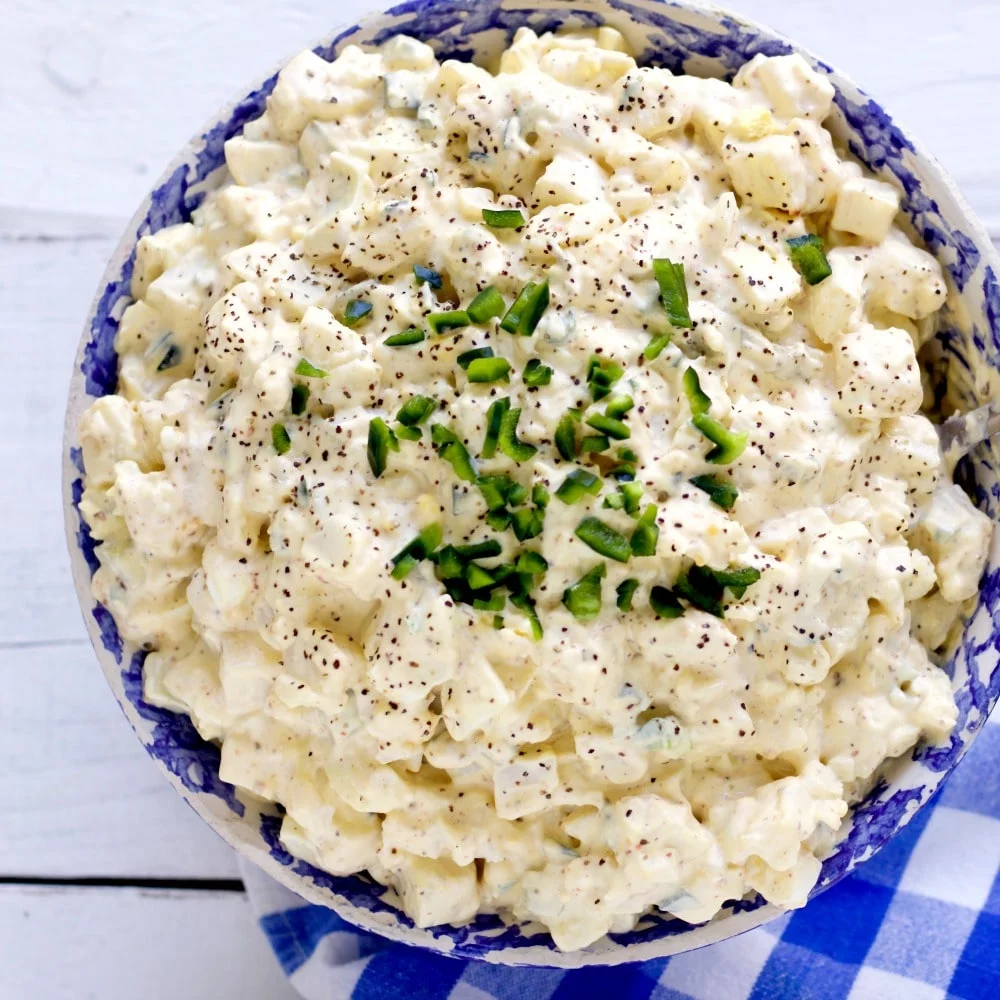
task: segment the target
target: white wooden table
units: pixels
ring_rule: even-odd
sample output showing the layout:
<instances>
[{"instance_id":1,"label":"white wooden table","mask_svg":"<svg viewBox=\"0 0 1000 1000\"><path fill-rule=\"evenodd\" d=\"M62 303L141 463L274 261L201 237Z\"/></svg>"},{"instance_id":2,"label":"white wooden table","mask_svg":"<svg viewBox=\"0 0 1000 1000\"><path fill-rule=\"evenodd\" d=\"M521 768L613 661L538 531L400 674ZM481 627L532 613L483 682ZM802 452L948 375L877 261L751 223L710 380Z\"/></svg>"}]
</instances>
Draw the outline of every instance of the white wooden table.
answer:
<instances>
[{"instance_id":1,"label":"white wooden table","mask_svg":"<svg viewBox=\"0 0 1000 1000\"><path fill-rule=\"evenodd\" d=\"M0 24L0 367L5 376L0 408L0 512L6 529L0 536L0 994L6 1000L219 998L278 1000L292 996L253 921L231 851L174 795L132 735L108 692L88 644L70 582L61 529L59 458L63 402L77 337L100 273L126 218L174 152L222 101L278 60L374 5L370 0L298 0L294 5L262 0L174 0L169 4L137 4L124 0L4 0ZM971 0L797 0L732 0L740 10L786 32L850 73L928 143L961 185L995 238L1000 236L1000 181L998 177L1000 78L993 47L1000 34L1000 4Z\"/></svg>"}]
</instances>

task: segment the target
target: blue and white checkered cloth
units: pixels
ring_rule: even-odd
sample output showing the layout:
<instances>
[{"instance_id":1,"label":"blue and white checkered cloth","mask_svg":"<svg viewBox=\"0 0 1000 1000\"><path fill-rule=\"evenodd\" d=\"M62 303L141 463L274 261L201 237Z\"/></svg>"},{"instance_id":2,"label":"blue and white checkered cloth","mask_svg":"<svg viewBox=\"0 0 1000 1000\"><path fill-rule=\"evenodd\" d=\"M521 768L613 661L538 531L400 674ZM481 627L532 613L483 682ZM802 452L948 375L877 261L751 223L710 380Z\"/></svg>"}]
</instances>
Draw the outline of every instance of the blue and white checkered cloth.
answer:
<instances>
[{"instance_id":1,"label":"blue and white checkered cloth","mask_svg":"<svg viewBox=\"0 0 1000 1000\"><path fill-rule=\"evenodd\" d=\"M244 866L245 881L262 927L290 981L306 1000L570 1000L612 996L617 1000L975 1000L1000 999L1000 717L987 725L970 752L936 797L894 841L852 875L801 909L734 939L679 956L634 965L566 971L537 968L506 968L442 957L359 932L325 908L308 904L249 865Z\"/></svg>"}]
</instances>

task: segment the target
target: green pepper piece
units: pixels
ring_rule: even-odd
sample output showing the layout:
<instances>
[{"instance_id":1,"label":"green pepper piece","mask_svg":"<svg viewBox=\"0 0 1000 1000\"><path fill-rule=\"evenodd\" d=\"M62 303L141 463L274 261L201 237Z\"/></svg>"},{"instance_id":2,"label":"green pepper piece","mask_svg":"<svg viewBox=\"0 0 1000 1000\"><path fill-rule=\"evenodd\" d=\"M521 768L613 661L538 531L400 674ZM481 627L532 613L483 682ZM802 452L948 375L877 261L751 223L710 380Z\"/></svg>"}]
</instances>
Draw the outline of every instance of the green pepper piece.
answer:
<instances>
[{"instance_id":1,"label":"green pepper piece","mask_svg":"<svg viewBox=\"0 0 1000 1000\"><path fill-rule=\"evenodd\" d=\"M519 593L521 594L512 594L510 598L511 604L523 612L528 619L531 632L533 638L536 642L541 639L543 635L543 629L537 613L535 601L527 594Z\"/></svg>"},{"instance_id":2,"label":"green pepper piece","mask_svg":"<svg viewBox=\"0 0 1000 1000\"><path fill-rule=\"evenodd\" d=\"M647 360L655 360L669 345L672 339L670 332L666 333L654 335L647 345L643 352L643 357Z\"/></svg>"},{"instance_id":3,"label":"green pepper piece","mask_svg":"<svg viewBox=\"0 0 1000 1000\"><path fill-rule=\"evenodd\" d=\"M502 593L495 593L487 599L476 598L472 601L474 609L482 611L502 611L507 601Z\"/></svg>"},{"instance_id":4,"label":"green pepper piece","mask_svg":"<svg viewBox=\"0 0 1000 1000\"><path fill-rule=\"evenodd\" d=\"M514 563L502 563L492 568L491 572L500 584L504 584L510 589L516 591L520 588L519 577Z\"/></svg>"},{"instance_id":5,"label":"green pepper piece","mask_svg":"<svg viewBox=\"0 0 1000 1000\"><path fill-rule=\"evenodd\" d=\"M616 396L609 399L605 407L605 412L608 417L619 419L625 416L634 406L634 401L631 396L623 395L625 396Z\"/></svg>"},{"instance_id":6,"label":"green pepper piece","mask_svg":"<svg viewBox=\"0 0 1000 1000\"><path fill-rule=\"evenodd\" d=\"M433 333L440 334L449 330L461 328L469 325L470 321L468 313L463 310L452 310L450 311L432 312L425 317Z\"/></svg>"},{"instance_id":7,"label":"green pepper piece","mask_svg":"<svg viewBox=\"0 0 1000 1000\"><path fill-rule=\"evenodd\" d=\"M510 478L504 475L479 476L477 483L489 511L499 510L505 506L508 501Z\"/></svg>"},{"instance_id":8,"label":"green pepper piece","mask_svg":"<svg viewBox=\"0 0 1000 1000\"><path fill-rule=\"evenodd\" d=\"M638 514L639 506L643 491L641 483L631 482L621 483L619 488L623 496L624 502L625 512L633 516Z\"/></svg>"},{"instance_id":9,"label":"green pepper piece","mask_svg":"<svg viewBox=\"0 0 1000 1000\"><path fill-rule=\"evenodd\" d=\"M439 451L439 455L452 466L455 473L460 479L469 482L475 482L478 474L475 464L465 446L459 442L450 442L442 447Z\"/></svg>"},{"instance_id":10,"label":"green pepper piece","mask_svg":"<svg viewBox=\"0 0 1000 1000\"><path fill-rule=\"evenodd\" d=\"M592 355L588 363L587 380L593 400L597 401L609 395L614 385L620 380L624 373L623 367L610 359L602 358L598 355Z\"/></svg>"},{"instance_id":11,"label":"green pepper piece","mask_svg":"<svg viewBox=\"0 0 1000 1000\"><path fill-rule=\"evenodd\" d=\"M631 611L633 598L636 591L639 585L639 581L634 578L628 578L620 583L616 589L617 600L616 603L619 610L626 612Z\"/></svg>"},{"instance_id":12,"label":"green pepper piece","mask_svg":"<svg viewBox=\"0 0 1000 1000\"><path fill-rule=\"evenodd\" d=\"M650 605L656 616L662 619L672 619L680 617L683 613L683 607L672 592L667 588L660 586L654 586L650 593Z\"/></svg>"},{"instance_id":13,"label":"green pepper piece","mask_svg":"<svg viewBox=\"0 0 1000 1000\"><path fill-rule=\"evenodd\" d=\"M465 566L464 573L465 578L473 590L481 590L492 586L497 582L492 574L485 569L474 562L470 562Z\"/></svg>"},{"instance_id":14,"label":"green pepper piece","mask_svg":"<svg viewBox=\"0 0 1000 1000\"><path fill-rule=\"evenodd\" d=\"M440 289L443 284L442 276L436 271L430 268L418 264L414 264L413 269L417 284L421 284L425 283L435 289Z\"/></svg>"},{"instance_id":15,"label":"green pepper piece","mask_svg":"<svg viewBox=\"0 0 1000 1000\"><path fill-rule=\"evenodd\" d=\"M367 445L367 455L370 467L376 478L380 477L385 470L389 451L398 451L399 445L393 432L381 417L376 417L370 422Z\"/></svg>"},{"instance_id":16,"label":"green pepper piece","mask_svg":"<svg viewBox=\"0 0 1000 1000\"><path fill-rule=\"evenodd\" d=\"M415 395L405 402L398 412L396 418L400 423L409 426L415 426L427 418L437 408L437 403L431 398L421 395Z\"/></svg>"},{"instance_id":17,"label":"green pepper piece","mask_svg":"<svg viewBox=\"0 0 1000 1000\"><path fill-rule=\"evenodd\" d=\"M701 571L711 577L719 586L732 588L746 588L759 581L762 572L754 567L741 567L722 570L716 570L709 567L702 567Z\"/></svg>"},{"instance_id":18,"label":"green pepper piece","mask_svg":"<svg viewBox=\"0 0 1000 1000\"><path fill-rule=\"evenodd\" d=\"M607 436L602 435L587 435L583 437L580 443L580 450L581 454L594 453L599 453L607 450L610 446L610 442Z\"/></svg>"},{"instance_id":19,"label":"green pepper piece","mask_svg":"<svg viewBox=\"0 0 1000 1000\"><path fill-rule=\"evenodd\" d=\"M575 531L577 537L600 555L622 562L626 562L630 554L629 540L622 534L599 519L591 516L584 519L578 526Z\"/></svg>"},{"instance_id":20,"label":"green pepper piece","mask_svg":"<svg viewBox=\"0 0 1000 1000\"><path fill-rule=\"evenodd\" d=\"M555 495L559 500L568 505L577 504L585 495L596 496L600 491L602 486L601 481L597 476L584 469L577 468L571 471L561 485L557 488Z\"/></svg>"},{"instance_id":21,"label":"green pepper piece","mask_svg":"<svg viewBox=\"0 0 1000 1000\"><path fill-rule=\"evenodd\" d=\"M681 573L674 584L674 592L690 604L719 618L724 617L724 608L721 602L722 594L722 589L712 577L704 573L700 567L694 566L687 571Z\"/></svg>"},{"instance_id":22,"label":"green pepper piece","mask_svg":"<svg viewBox=\"0 0 1000 1000\"><path fill-rule=\"evenodd\" d=\"M531 335L535 329L549 303L549 288L547 280L539 283L530 282L524 286L501 321L501 328L508 332L524 336Z\"/></svg>"},{"instance_id":23,"label":"green pepper piece","mask_svg":"<svg viewBox=\"0 0 1000 1000\"><path fill-rule=\"evenodd\" d=\"M519 555L515 564L516 572L525 573L535 576L543 574L548 568L549 564L541 554L532 550L524 550Z\"/></svg>"},{"instance_id":24,"label":"green pepper piece","mask_svg":"<svg viewBox=\"0 0 1000 1000\"><path fill-rule=\"evenodd\" d=\"M544 524L544 511L537 508L522 508L512 512L511 518L513 530L516 538L520 541L525 541L538 536L542 531Z\"/></svg>"},{"instance_id":25,"label":"green pepper piece","mask_svg":"<svg viewBox=\"0 0 1000 1000\"><path fill-rule=\"evenodd\" d=\"M588 425L611 438L618 440L628 439L631 435L631 430L624 422L604 414L593 414L585 420Z\"/></svg>"},{"instance_id":26,"label":"green pepper piece","mask_svg":"<svg viewBox=\"0 0 1000 1000\"><path fill-rule=\"evenodd\" d=\"M466 581L462 578L452 579L451 578L442 581L445 590L455 603L464 604L472 604L474 596Z\"/></svg>"},{"instance_id":27,"label":"green pepper piece","mask_svg":"<svg viewBox=\"0 0 1000 1000\"><path fill-rule=\"evenodd\" d=\"M421 428L415 426L399 425L393 430L398 440L415 441L422 439L422 432Z\"/></svg>"},{"instance_id":28,"label":"green pepper piece","mask_svg":"<svg viewBox=\"0 0 1000 1000\"><path fill-rule=\"evenodd\" d=\"M563 603L574 617L582 621L590 621L597 617L601 609L602 596L601 591L601 585L606 573L606 565L602 563L597 565L564 591L563 598Z\"/></svg>"},{"instance_id":29,"label":"green pepper piece","mask_svg":"<svg viewBox=\"0 0 1000 1000\"><path fill-rule=\"evenodd\" d=\"M294 415L300 415L305 412L310 394L308 386L297 384L292 387L290 405L291 410Z\"/></svg>"},{"instance_id":30,"label":"green pepper piece","mask_svg":"<svg viewBox=\"0 0 1000 1000\"><path fill-rule=\"evenodd\" d=\"M543 484L535 484L532 488L532 501L537 507L544 508L550 503L550 495L548 490Z\"/></svg>"},{"instance_id":31,"label":"green pepper piece","mask_svg":"<svg viewBox=\"0 0 1000 1000\"><path fill-rule=\"evenodd\" d=\"M300 377L321 378L327 377L328 372L313 365L306 358L301 358L296 366L294 373Z\"/></svg>"},{"instance_id":32,"label":"green pepper piece","mask_svg":"<svg viewBox=\"0 0 1000 1000\"><path fill-rule=\"evenodd\" d=\"M516 432L519 419L522 412L520 408L508 409L502 416L497 443L500 451L505 455L520 464L530 459L538 450L536 446L519 440Z\"/></svg>"},{"instance_id":33,"label":"green pepper piece","mask_svg":"<svg viewBox=\"0 0 1000 1000\"><path fill-rule=\"evenodd\" d=\"M418 565L419 560L411 554L403 554L395 564L391 572L392 579L400 580L404 579Z\"/></svg>"},{"instance_id":34,"label":"green pepper piece","mask_svg":"<svg viewBox=\"0 0 1000 1000\"><path fill-rule=\"evenodd\" d=\"M487 410L487 428L483 446L481 452L483 458L488 459L493 458L496 452L503 420L510 409L510 398L502 398L494 401Z\"/></svg>"},{"instance_id":35,"label":"green pepper piece","mask_svg":"<svg viewBox=\"0 0 1000 1000\"><path fill-rule=\"evenodd\" d=\"M489 286L477 294L469 304L466 310L472 322L480 325L488 323L492 319L502 316L506 308L503 297L494 286Z\"/></svg>"},{"instance_id":36,"label":"green pepper piece","mask_svg":"<svg viewBox=\"0 0 1000 1000\"><path fill-rule=\"evenodd\" d=\"M718 476L710 474L703 474L690 479L691 483L701 490L707 493L712 503L725 510L731 510L739 496L737 488L731 483Z\"/></svg>"},{"instance_id":37,"label":"green pepper piece","mask_svg":"<svg viewBox=\"0 0 1000 1000\"><path fill-rule=\"evenodd\" d=\"M507 530L510 526L511 522L511 513L505 509L501 508L497 510L491 511L487 514L486 521L487 525L494 530L500 532Z\"/></svg>"},{"instance_id":38,"label":"green pepper piece","mask_svg":"<svg viewBox=\"0 0 1000 1000\"><path fill-rule=\"evenodd\" d=\"M580 410L570 409L560 419L554 437L555 444L560 455L565 461L572 461L579 453L579 447L577 443L577 429L582 419L582 414Z\"/></svg>"},{"instance_id":39,"label":"green pepper piece","mask_svg":"<svg viewBox=\"0 0 1000 1000\"><path fill-rule=\"evenodd\" d=\"M740 457L745 449L748 441L748 432L736 433L724 427L717 421L703 413L693 416L692 421L697 429L716 445L706 456L706 460L714 464L730 464Z\"/></svg>"},{"instance_id":40,"label":"green pepper piece","mask_svg":"<svg viewBox=\"0 0 1000 1000\"><path fill-rule=\"evenodd\" d=\"M392 558L393 567L392 576L396 579L401 579L408 575L419 561L428 558L439 545L442 539L442 528L440 524L434 523L425 528L406 546Z\"/></svg>"},{"instance_id":41,"label":"green pepper piece","mask_svg":"<svg viewBox=\"0 0 1000 1000\"><path fill-rule=\"evenodd\" d=\"M448 426L441 424L433 424L431 427L431 435L433 444L438 447L451 443L460 441L458 437Z\"/></svg>"},{"instance_id":42,"label":"green pepper piece","mask_svg":"<svg viewBox=\"0 0 1000 1000\"><path fill-rule=\"evenodd\" d=\"M506 494L507 502L512 506L517 506L523 503L527 500L529 493L528 489L523 485L508 478L509 485Z\"/></svg>"},{"instance_id":43,"label":"green pepper piece","mask_svg":"<svg viewBox=\"0 0 1000 1000\"><path fill-rule=\"evenodd\" d=\"M449 545L440 549L434 557L437 565L437 574L442 580L459 578L463 576L464 564L454 546Z\"/></svg>"},{"instance_id":44,"label":"green pepper piece","mask_svg":"<svg viewBox=\"0 0 1000 1000\"><path fill-rule=\"evenodd\" d=\"M383 342L385 346L394 347L398 347L407 346L421 342L425 340L425 332L415 327L410 327L402 332L392 335Z\"/></svg>"},{"instance_id":45,"label":"green pepper piece","mask_svg":"<svg viewBox=\"0 0 1000 1000\"><path fill-rule=\"evenodd\" d=\"M460 368L467 370L470 364L477 359L494 358L494 352L493 347L485 346L486 347L475 348L458 355L456 361Z\"/></svg>"},{"instance_id":46,"label":"green pepper piece","mask_svg":"<svg viewBox=\"0 0 1000 1000\"><path fill-rule=\"evenodd\" d=\"M500 555L502 548L499 542L494 539L489 539L482 542L474 543L463 545L455 546L455 550L461 559L468 560L494 557Z\"/></svg>"},{"instance_id":47,"label":"green pepper piece","mask_svg":"<svg viewBox=\"0 0 1000 1000\"><path fill-rule=\"evenodd\" d=\"M689 311L688 294L685 281L684 264L674 263L668 259L660 258L652 261L654 275L659 287L661 301L666 311L669 322L676 328L689 328L693 326Z\"/></svg>"},{"instance_id":48,"label":"green pepper piece","mask_svg":"<svg viewBox=\"0 0 1000 1000\"><path fill-rule=\"evenodd\" d=\"M492 228L502 229L507 228L519 228L524 226L526 221L520 209L489 209L483 208L482 213L483 221Z\"/></svg>"},{"instance_id":49,"label":"green pepper piece","mask_svg":"<svg viewBox=\"0 0 1000 1000\"><path fill-rule=\"evenodd\" d=\"M630 541L630 548L633 555L638 556L651 556L655 554L659 533L659 527L656 523L657 507L653 504L649 504L645 509L638 523L633 531Z\"/></svg>"},{"instance_id":50,"label":"green pepper piece","mask_svg":"<svg viewBox=\"0 0 1000 1000\"><path fill-rule=\"evenodd\" d=\"M832 269L825 254L823 240L815 235L809 234L786 240L790 256L795 266L809 285L815 285L823 281L832 274Z\"/></svg>"},{"instance_id":51,"label":"green pepper piece","mask_svg":"<svg viewBox=\"0 0 1000 1000\"><path fill-rule=\"evenodd\" d=\"M711 398L702 390L697 371L692 367L688 367L683 374L682 379L683 387L689 403L693 416L707 414L711 406Z\"/></svg>"},{"instance_id":52,"label":"green pepper piece","mask_svg":"<svg viewBox=\"0 0 1000 1000\"><path fill-rule=\"evenodd\" d=\"M280 423L276 423L272 425L271 432L272 444L275 450L279 455L284 454L291 448L291 439L284 425Z\"/></svg>"},{"instance_id":53,"label":"green pepper piece","mask_svg":"<svg viewBox=\"0 0 1000 1000\"><path fill-rule=\"evenodd\" d=\"M432 441L438 449L439 456L452 465L454 471L459 478L465 481L472 482L477 482L477 472L475 464L465 446L451 430L440 424L434 424L431 429Z\"/></svg>"},{"instance_id":54,"label":"green pepper piece","mask_svg":"<svg viewBox=\"0 0 1000 1000\"><path fill-rule=\"evenodd\" d=\"M535 388L550 385L553 374L553 370L550 366L543 365L539 359L531 359L527 364L522 375L522 379L525 385L531 388Z\"/></svg>"},{"instance_id":55,"label":"green pepper piece","mask_svg":"<svg viewBox=\"0 0 1000 1000\"><path fill-rule=\"evenodd\" d=\"M352 299L346 305L343 316L343 322L348 326L353 328L361 323L372 311L372 305L368 302L362 300Z\"/></svg>"},{"instance_id":56,"label":"green pepper piece","mask_svg":"<svg viewBox=\"0 0 1000 1000\"><path fill-rule=\"evenodd\" d=\"M506 359L499 357L485 358L481 357L472 360L469 364L467 370L467 376L470 383L488 383L498 381L508 382L511 365Z\"/></svg>"}]
</instances>

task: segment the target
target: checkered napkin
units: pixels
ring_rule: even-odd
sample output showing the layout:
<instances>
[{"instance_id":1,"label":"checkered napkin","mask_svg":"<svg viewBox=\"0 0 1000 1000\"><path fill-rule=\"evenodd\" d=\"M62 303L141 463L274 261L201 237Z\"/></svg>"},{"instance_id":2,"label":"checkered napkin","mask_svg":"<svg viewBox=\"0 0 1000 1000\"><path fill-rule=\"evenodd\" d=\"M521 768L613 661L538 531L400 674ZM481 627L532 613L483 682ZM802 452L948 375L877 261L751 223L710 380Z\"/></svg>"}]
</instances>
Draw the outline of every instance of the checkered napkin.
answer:
<instances>
[{"instance_id":1,"label":"checkered napkin","mask_svg":"<svg viewBox=\"0 0 1000 1000\"><path fill-rule=\"evenodd\" d=\"M442 957L359 932L325 908L307 904L247 864L243 875L261 926L290 981L306 1000L577 1000L594 997L636 1000L923 1000L1000 998L1000 718L994 718L939 794L889 845L852 875L801 909L731 940L676 957L614 968L588 968L571 972L536 968L506 968Z\"/></svg>"}]
</instances>

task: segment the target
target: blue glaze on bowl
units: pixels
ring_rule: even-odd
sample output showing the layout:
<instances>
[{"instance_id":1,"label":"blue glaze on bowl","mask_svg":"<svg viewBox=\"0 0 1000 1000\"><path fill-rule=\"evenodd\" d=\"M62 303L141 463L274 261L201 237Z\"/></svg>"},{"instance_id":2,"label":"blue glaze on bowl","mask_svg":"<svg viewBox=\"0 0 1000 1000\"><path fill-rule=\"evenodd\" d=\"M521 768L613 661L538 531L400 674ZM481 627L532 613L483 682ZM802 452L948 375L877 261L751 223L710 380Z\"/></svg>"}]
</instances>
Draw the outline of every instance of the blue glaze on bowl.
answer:
<instances>
[{"instance_id":1,"label":"blue glaze on bowl","mask_svg":"<svg viewBox=\"0 0 1000 1000\"><path fill-rule=\"evenodd\" d=\"M729 903L718 919L697 928L667 915L649 915L631 932L610 936L580 954L562 955L539 926L506 925L494 916L481 916L468 926L420 930L393 906L390 891L362 876L333 877L288 854L279 842L280 808L242 798L218 777L219 748L201 739L188 718L150 705L142 699L143 652L124 643L108 610L94 605L89 580L96 567L95 544L79 514L82 466L76 435L79 416L92 397L114 392L118 373L114 342L119 317L128 303L135 245L140 235L188 219L223 161L223 143L262 112L276 79L273 75L219 117L185 152L149 197L130 226L106 274L81 346L67 416L66 474L67 528L76 581L94 642L112 687L136 733L181 793L220 834L276 878L313 901L334 907L345 918L379 933L460 956L513 964L609 964L671 954L739 933L778 914L759 897ZM705 75L728 77L757 53L773 55L802 50L764 29L714 9L658 0L542 0L531 10L518 9L512 0L411 0L350 27L315 49L330 59L347 43L377 44L402 31L428 41L441 56L468 59L495 57L522 24L538 31L609 24L624 32L643 63ZM990 392L982 373L1000 368L1000 267L991 244L946 176L876 103L830 67L802 53L837 86L832 132L864 163L902 185L904 214L950 275L963 308L949 312L941 339L954 395L973 406ZM814 894L831 885L884 845L913 815L961 759L1000 693L1000 564L995 556L988 565L977 609L948 668L954 684L960 717L947 745L917 747L906 759L893 763L850 820L834 853L825 862ZM963 464L962 475L981 507L995 517L1000 503L996 453L986 444Z\"/></svg>"}]
</instances>

